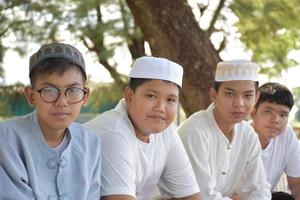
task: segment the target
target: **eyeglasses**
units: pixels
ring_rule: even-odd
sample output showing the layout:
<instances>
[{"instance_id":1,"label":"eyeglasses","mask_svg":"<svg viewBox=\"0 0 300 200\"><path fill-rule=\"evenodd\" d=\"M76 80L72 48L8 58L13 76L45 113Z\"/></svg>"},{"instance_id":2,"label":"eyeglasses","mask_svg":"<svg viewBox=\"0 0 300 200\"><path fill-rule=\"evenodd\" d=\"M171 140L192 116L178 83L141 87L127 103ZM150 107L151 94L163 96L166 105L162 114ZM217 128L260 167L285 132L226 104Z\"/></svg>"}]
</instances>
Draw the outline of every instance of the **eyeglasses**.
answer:
<instances>
[{"instance_id":1,"label":"eyeglasses","mask_svg":"<svg viewBox=\"0 0 300 200\"><path fill-rule=\"evenodd\" d=\"M47 103L52 103L56 102L59 98L61 93L64 93L67 103L74 104L78 103L83 100L84 97L87 93L86 88L82 89L82 88L73 87L67 88L63 88L61 89L53 87L45 87L37 90L34 90L41 94L40 95L43 101Z\"/></svg>"}]
</instances>

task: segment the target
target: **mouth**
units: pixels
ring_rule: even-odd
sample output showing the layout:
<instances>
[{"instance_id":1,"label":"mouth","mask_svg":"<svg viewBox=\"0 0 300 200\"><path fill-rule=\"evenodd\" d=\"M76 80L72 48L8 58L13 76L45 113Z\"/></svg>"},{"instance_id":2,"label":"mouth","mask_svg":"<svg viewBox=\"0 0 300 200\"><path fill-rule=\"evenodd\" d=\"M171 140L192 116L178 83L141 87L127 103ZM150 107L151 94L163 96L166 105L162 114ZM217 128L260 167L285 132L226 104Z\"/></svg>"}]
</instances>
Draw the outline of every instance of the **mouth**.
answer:
<instances>
[{"instance_id":1,"label":"mouth","mask_svg":"<svg viewBox=\"0 0 300 200\"><path fill-rule=\"evenodd\" d=\"M64 112L55 112L51 114L58 117L61 117L69 115L68 113Z\"/></svg>"},{"instance_id":2,"label":"mouth","mask_svg":"<svg viewBox=\"0 0 300 200\"><path fill-rule=\"evenodd\" d=\"M231 112L232 116L234 116L236 118L240 118L244 116L244 112Z\"/></svg>"},{"instance_id":3,"label":"mouth","mask_svg":"<svg viewBox=\"0 0 300 200\"><path fill-rule=\"evenodd\" d=\"M160 116L147 116L151 119L157 121L165 121L166 119L164 117Z\"/></svg>"},{"instance_id":4,"label":"mouth","mask_svg":"<svg viewBox=\"0 0 300 200\"><path fill-rule=\"evenodd\" d=\"M270 131L272 132L279 133L280 132L278 128L270 126L265 127Z\"/></svg>"}]
</instances>

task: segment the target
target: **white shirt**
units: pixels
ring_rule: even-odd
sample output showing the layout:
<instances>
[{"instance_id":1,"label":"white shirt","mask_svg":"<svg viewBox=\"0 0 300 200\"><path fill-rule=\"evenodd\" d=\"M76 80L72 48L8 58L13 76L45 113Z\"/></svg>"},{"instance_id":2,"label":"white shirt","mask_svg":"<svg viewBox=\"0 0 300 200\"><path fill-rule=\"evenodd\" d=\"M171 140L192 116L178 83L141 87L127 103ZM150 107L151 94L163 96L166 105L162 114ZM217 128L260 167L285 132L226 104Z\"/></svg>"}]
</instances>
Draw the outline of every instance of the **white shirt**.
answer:
<instances>
[{"instance_id":1,"label":"white shirt","mask_svg":"<svg viewBox=\"0 0 300 200\"><path fill-rule=\"evenodd\" d=\"M281 134L276 137L271 139L268 145L262 152L262 157L264 164L266 172L268 182L272 185L272 191L278 182L283 173L289 176L294 177L300 177L300 146L293 130L289 126Z\"/></svg>"},{"instance_id":2,"label":"white shirt","mask_svg":"<svg viewBox=\"0 0 300 200\"><path fill-rule=\"evenodd\" d=\"M197 181L205 200L226 200L231 199L233 192L236 192L241 200L258 200L271 199L270 192L270 186L267 182L261 157L261 147L257 136L253 129L248 123L244 122L237 123L234 127L234 133L232 143L228 140L218 126L213 115L213 104L205 111L200 111L194 114L186 120L178 127L178 131L182 138L183 142L191 161L196 177Z\"/></svg>"},{"instance_id":3,"label":"white shirt","mask_svg":"<svg viewBox=\"0 0 300 200\"><path fill-rule=\"evenodd\" d=\"M173 127L169 127L160 133L151 134L149 143L144 143L137 138L135 134L134 129L128 117L124 99L119 102L115 109L104 113L87 123L87 125L99 133L102 140L102 147L101 152L102 156L102 180L101 191L103 196L114 195L128 195L136 197L138 199L152 199L156 192L158 186L161 191L169 196L178 198L192 195L200 191L190 163L181 140Z\"/></svg>"}]
</instances>

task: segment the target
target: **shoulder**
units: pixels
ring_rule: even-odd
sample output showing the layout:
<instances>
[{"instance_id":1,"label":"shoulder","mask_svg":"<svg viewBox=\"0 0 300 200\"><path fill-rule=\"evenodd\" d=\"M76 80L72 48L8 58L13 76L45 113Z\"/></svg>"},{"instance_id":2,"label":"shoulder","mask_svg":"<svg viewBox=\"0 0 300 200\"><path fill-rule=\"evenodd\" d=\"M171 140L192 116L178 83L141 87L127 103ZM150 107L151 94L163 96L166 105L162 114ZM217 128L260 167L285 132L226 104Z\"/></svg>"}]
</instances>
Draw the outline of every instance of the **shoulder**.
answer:
<instances>
[{"instance_id":1,"label":"shoulder","mask_svg":"<svg viewBox=\"0 0 300 200\"><path fill-rule=\"evenodd\" d=\"M241 132L245 135L249 137L255 137L256 139L257 135L254 129L249 122L245 121L240 121L242 122L237 123L235 126L236 131Z\"/></svg>"},{"instance_id":2,"label":"shoulder","mask_svg":"<svg viewBox=\"0 0 300 200\"><path fill-rule=\"evenodd\" d=\"M203 125L205 125L207 121L207 115L206 111L202 110L203 111L199 111L193 114L181 123L179 127L176 129L180 132L185 131L189 129L197 128L202 127L203 129Z\"/></svg>"},{"instance_id":3,"label":"shoulder","mask_svg":"<svg viewBox=\"0 0 300 200\"><path fill-rule=\"evenodd\" d=\"M84 124L93 130L98 134L100 135L106 132L120 132L120 131L124 132L128 132L131 128L132 126L130 121L126 112L121 113L115 110L111 110L103 113L93 119L89 121Z\"/></svg>"},{"instance_id":4,"label":"shoulder","mask_svg":"<svg viewBox=\"0 0 300 200\"><path fill-rule=\"evenodd\" d=\"M189 137L189 138L193 137L197 137L208 136L206 135L210 132L209 130L212 122L209 119L209 114L207 111L203 110L202 110L195 113L181 123L177 130L179 134L182 139Z\"/></svg>"},{"instance_id":5,"label":"shoulder","mask_svg":"<svg viewBox=\"0 0 300 200\"><path fill-rule=\"evenodd\" d=\"M29 134L25 134L31 131L30 130L33 125L33 123L32 114L24 116L18 117L17 117L0 122L0 138L18 137L18 136L22 135L22 137L27 137L25 136Z\"/></svg>"},{"instance_id":6,"label":"shoulder","mask_svg":"<svg viewBox=\"0 0 300 200\"><path fill-rule=\"evenodd\" d=\"M251 142L253 142L248 144L251 145L249 144L257 145L255 144L260 142L259 141L258 136L254 129L250 124L250 123L245 121L241 121L235 125L235 130L237 137L239 137L240 140L246 142L246 143Z\"/></svg>"},{"instance_id":7,"label":"shoulder","mask_svg":"<svg viewBox=\"0 0 300 200\"><path fill-rule=\"evenodd\" d=\"M100 139L94 131L88 127L87 127L82 124L75 122L74 122L69 126L69 130L71 135L71 140L73 140L73 142L80 143L80 145L87 146L85 147L91 146L94 148L96 148L100 146Z\"/></svg>"}]
</instances>

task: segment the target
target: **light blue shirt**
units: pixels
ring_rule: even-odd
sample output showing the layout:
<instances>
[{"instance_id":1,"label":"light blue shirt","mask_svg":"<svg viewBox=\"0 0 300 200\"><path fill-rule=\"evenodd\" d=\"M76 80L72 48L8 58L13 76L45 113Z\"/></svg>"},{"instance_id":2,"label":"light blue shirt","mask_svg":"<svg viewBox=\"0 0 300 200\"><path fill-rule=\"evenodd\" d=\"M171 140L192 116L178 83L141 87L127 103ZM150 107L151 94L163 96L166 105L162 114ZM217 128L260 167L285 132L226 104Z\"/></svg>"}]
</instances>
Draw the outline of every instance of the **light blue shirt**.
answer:
<instances>
[{"instance_id":1,"label":"light blue shirt","mask_svg":"<svg viewBox=\"0 0 300 200\"><path fill-rule=\"evenodd\" d=\"M46 144L37 120L37 114L34 112L26 116L5 121L0 123L0 199L11 200L17 200L15 199L26 200L32 199L39 200L92 200L100 199L101 175L100 139L89 129L78 123L73 123L66 131L69 138L69 142L66 148L60 155Z\"/></svg>"}]
</instances>

